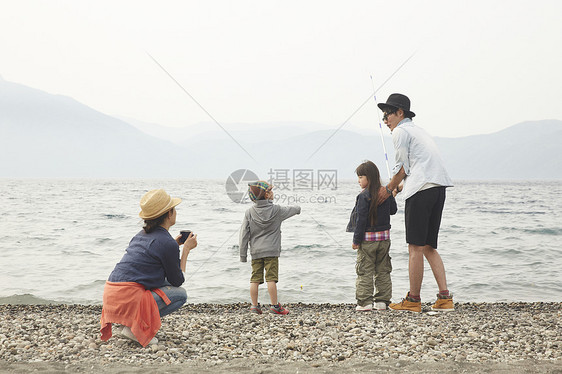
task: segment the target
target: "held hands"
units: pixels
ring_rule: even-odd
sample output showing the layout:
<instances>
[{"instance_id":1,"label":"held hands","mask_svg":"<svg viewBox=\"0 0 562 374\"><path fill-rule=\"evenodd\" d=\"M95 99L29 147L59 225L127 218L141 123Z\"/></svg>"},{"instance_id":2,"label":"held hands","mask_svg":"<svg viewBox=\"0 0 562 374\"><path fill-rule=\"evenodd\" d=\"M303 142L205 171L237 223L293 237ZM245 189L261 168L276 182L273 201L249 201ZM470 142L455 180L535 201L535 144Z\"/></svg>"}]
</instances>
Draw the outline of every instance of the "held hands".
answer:
<instances>
[{"instance_id":1,"label":"held hands","mask_svg":"<svg viewBox=\"0 0 562 374\"><path fill-rule=\"evenodd\" d=\"M395 188L392 192L393 196L394 197L403 190L403 184L401 184Z\"/></svg>"},{"instance_id":2,"label":"held hands","mask_svg":"<svg viewBox=\"0 0 562 374\"><path fill-rule=\"evenodd\" d=\"M378 193L378 198L377 200L379 205L381 204L390 196L386 189L386 187L382 186L381 186Z\"/></svg>"},{"instance_id":3,"label":"held hands","mask_svg":"<svg viewBox=\"0 0 562 374\"><path fill-rule=\"evenodd\" d=\"M379 206L381 204L392 194L393 197L396 197L397 194L401 192L403 188L403 184L398 185L395 189L390 191L387 186L381 186L379 190L378 197Z\"/></svg>"}]
</instances>

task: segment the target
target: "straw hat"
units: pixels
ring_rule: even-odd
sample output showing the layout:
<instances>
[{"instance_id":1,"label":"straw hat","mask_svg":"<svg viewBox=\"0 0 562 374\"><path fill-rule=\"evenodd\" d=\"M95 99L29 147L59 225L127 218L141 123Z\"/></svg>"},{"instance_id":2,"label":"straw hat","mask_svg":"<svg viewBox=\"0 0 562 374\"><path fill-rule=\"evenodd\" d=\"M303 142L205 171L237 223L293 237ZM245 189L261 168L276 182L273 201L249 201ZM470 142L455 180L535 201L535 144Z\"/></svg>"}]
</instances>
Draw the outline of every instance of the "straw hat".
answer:
<instances>
[{"instance_id":1,"label":"straw hat","mask_svg":"<svg viewBox=\"0 0 562 374\"><path fill-rule=\"evenodd\" d=\"M150 220L158 217L162 215L176 206L181 202L181 198L173 198L167 193L162 189L154 189L146 193L141 199L140 203L141 211L138 215L145 220Z\"/></svg>"}]
</instances>

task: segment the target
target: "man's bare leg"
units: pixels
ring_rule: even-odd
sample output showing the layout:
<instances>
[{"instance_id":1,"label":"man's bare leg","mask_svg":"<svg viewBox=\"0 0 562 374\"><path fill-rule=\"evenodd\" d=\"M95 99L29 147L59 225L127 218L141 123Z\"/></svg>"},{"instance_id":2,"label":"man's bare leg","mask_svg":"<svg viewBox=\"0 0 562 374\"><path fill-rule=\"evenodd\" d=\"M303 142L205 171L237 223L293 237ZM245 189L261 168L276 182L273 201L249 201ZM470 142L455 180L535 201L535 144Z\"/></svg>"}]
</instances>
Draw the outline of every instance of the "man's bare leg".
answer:
<instances>
[{"instance_id":1,"label":"man's bare leg","mask_svg":"<svg viewBox=\"0 0 562 374\"><path fill-rule=\"evenodd\" d=\"M424 246L419 246L411 244L408 245L409 251L409 271L410 293L412 295L419 297L420 295L424 272Z\"/></svg>"},{"instance_id":2,"label":"man's bare leg","mask_svg":"<svg viewBox=\"0 0 562 374\"><path fill-rule=\"evenodd\" d=\"M431 268L439 289L439 291L443 291L448 290L447 286L446 275L444 265L440 256L437 250L428 245L423 248L423 253L429 264Z\"/></svg>"}]
</instances>

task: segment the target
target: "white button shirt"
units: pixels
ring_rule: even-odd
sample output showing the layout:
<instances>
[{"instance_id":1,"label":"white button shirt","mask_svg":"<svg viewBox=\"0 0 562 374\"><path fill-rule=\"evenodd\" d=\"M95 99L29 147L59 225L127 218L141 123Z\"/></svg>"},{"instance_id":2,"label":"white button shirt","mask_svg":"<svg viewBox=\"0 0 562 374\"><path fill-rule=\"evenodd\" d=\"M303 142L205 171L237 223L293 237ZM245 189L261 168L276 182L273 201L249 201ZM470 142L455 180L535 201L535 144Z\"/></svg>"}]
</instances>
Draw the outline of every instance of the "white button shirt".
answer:
<instances>
[{"instance_id":1,"label":"white button shirt","mask_svg":"<svg viewBox=\"0 0 562 374\"><path fill-rule=\"evenodd\" d=\"M405 174L403 194L405 199L410 197L419 191L428 187L439 186L444 186L449 187L453 186L452 182L445 168L437 147L431 136L424 130L413 123L411 119L405 117L397 126L393 131L392 135L395 151L395 165L392 172L395 176L403 166Z\"/></svg>"}]
</instances>

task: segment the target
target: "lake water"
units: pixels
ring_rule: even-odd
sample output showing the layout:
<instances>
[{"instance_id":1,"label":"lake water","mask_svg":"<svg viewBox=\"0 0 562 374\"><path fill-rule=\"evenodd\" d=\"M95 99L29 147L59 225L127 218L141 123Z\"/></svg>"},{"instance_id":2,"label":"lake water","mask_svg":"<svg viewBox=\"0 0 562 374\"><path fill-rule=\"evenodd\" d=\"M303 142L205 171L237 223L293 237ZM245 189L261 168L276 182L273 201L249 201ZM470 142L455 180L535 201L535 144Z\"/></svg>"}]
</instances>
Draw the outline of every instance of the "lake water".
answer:
<instances>
[{"instance_id":1,"label":"lake water","mask_svg":"<svg viewBox=\"0 0 562 374\"><path fill-rule=\"evenodd\" d=\"M250 263L239 263L238 232L244 212L251 205L233 203L225 191L225 180L18 180L0 180L0 303L40 303L47 302L101 304L104 282L123 254L131 237L141 229L142 223L138 217L140 197L149 189L162 188L184 200L178 207L177 223L171 230L174 236L182 229L189 229L198 234L199 246L189 255L185 286L190 303L224 303L249 301ZM440 234L439 249L446 267L449 288L458 302L541 301L562 301L562 188L559 182L457 182L449 189ZM339 181L337 190L325 189L310 191L278 191L293 199L302 199L302 214L286 221L283 225L279 294L281 302L328 303L353 303L355 288L355 252L351 248L351 234L344 231L359 188L355 181ZM404 201L398 198L399 212L391 218L393 300L400 301L408 289L408 255L404 232ZM423 301L432 301L437 290L430 268L426 265L422 294ZM268 303L268 293L263 285L260 289L260 302Z\"/></svg>"}]
</instances>

